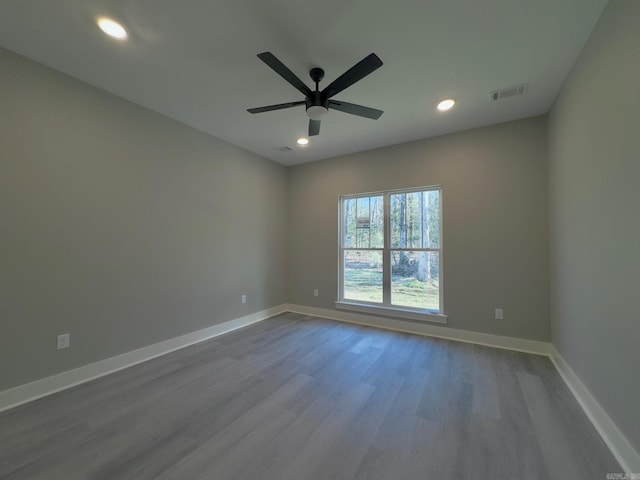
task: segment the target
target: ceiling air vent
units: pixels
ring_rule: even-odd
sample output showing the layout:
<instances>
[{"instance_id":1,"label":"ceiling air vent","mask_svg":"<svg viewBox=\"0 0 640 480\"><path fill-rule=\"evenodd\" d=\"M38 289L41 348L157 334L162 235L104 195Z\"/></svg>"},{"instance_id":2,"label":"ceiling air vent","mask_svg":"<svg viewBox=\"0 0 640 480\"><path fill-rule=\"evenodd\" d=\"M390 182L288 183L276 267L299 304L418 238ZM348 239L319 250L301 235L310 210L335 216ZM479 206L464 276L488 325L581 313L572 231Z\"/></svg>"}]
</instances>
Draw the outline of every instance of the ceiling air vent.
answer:
<instances>
[{"instance_id":1,"label":"ceiling air vent","mask_svg":"<svg viewBox=\"0 0 640 480\"><path fill-rule=\"evenodd\" d=\"M291 147L287 146L281 146L283 147L278 147L278 150L281 152L288 152L294 150Z\"/></svg>"},{"instance_id":2,"label":"ceiling air vent","mask_svg":"<svg viewBox=\"0 0 640 480\"><path fill-rule=\"evenodd\" d=\"M491 97L493 101L495 101L512 97L526 94L530 85L528 84L523 84L509 87L498 90L491 92Z\"/></svg>"}]
</instances>

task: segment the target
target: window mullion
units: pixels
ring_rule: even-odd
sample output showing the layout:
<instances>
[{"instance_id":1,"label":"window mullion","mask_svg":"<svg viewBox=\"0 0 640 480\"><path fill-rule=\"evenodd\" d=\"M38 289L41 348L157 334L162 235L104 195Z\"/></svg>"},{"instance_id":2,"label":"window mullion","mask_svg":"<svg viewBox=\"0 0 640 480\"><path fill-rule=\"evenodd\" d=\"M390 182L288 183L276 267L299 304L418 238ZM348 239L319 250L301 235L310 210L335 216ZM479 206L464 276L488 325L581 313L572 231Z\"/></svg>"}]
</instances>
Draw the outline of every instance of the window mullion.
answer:
<instances>
[{"instance_id":1,"label":"window mullion","mask_svg":"<svg viewBox=\"0 0 640 480\"><path fill-rule=\"evenodd\" d=\"M355 242L354 244L357 249L360 246L359 243L359 237L357 224L358 212L358 207L359 199L356 199L355 204L355 216L356 220L355 237Z\"/></svg>"},{"instance_id":2,"label":"window mullion","mask_svg":"<svg viewBox=\"0 0 640 480\"><path fill-rule=\"evenodd\" d=\"M383 264L383 305L391 305L391 255L390 250L391 238L390 215L390 195L386 193L383 198L384 222L384 241Z\"/></svg>"}]
</instances>

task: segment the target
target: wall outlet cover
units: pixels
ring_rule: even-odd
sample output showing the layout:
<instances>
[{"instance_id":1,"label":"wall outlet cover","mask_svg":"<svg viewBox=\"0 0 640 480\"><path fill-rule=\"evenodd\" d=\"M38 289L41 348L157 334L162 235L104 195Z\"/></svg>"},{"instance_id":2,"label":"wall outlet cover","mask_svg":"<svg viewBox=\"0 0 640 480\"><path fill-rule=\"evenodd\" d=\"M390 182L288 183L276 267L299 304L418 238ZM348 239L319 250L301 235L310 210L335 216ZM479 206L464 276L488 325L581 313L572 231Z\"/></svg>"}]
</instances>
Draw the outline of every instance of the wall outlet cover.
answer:
<instances>
[{"instance_id":1,"label":"wall outlet cover","mask_svg":"<svg viewBox=\"0 0 640 480\"><path fill-rule=\"evenodd\" d=\"M66 333L68 334L62 334L57 336L57 350L69 348L70 344L70 334Z\"/></svg>"}]
</instances>

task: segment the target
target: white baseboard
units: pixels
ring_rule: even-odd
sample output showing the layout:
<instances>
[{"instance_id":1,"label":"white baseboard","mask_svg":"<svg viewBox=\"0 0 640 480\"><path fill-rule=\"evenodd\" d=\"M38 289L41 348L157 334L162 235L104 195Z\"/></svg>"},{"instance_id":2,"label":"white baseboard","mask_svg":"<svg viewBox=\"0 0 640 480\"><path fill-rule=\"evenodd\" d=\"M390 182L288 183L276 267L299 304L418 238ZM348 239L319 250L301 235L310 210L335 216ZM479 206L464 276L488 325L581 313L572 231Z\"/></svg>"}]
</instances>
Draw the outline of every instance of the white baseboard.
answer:
<instances>
[{"instance_id":1,"label":"white baseboard","mask_svg":"<svg viewBox=\"0 0 640 480\"><path fill-rule=\"evenodd\" d=\"M483 333L438 326L426 323L394 319L370 315L292 304L288 304L284 307L290 312L363 325L416 334L476 344L548 356L550 352L551 344L546 342Z\"/></svg>"},{"instance_id":2,"label":"white baseboard","mask_svg":"<svg viewBox=\"0 0 640 480\"><path fill-rule=\"evenodd\" d=\"M0 392L0 412L37 399L117 371L188 346L192 345L261 321L286 311L285 305L282 305L241 317L161 342L70 370L23 385Z\"/></svg>"},{"instance_id":3,"label":"white baseboard","mask_svg":"<svg viewBox=\"0 0 640 480\"><path fill-rule=\"evenodd\" d=\"M626 473L640 473L640 454L636 451L602 407L556 349L553 345L549 356L559 373L594 426L614 456Z\"/></svg>"}]
</instances>

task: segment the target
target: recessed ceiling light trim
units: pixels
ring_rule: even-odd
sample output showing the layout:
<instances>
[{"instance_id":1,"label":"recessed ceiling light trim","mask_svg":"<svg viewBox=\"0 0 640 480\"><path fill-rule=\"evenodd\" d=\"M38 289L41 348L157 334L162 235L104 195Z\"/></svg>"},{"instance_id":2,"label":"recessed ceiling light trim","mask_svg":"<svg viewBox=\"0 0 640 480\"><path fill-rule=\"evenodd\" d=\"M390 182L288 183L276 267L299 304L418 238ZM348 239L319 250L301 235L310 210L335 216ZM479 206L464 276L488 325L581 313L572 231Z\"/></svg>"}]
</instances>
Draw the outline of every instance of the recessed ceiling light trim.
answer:
<instances>
[{"instance_id":1,"label":"recessed ceiling light trim","mask_svg":"<svg viewBox=\"0 0 640 480\"><path fill-rule=\"evenodd\" d=\"M305 137L301 137L296 140L296 143L301 146L307 146L309 143L309 139Z\"/></svg>"},{"instance_id":2,"label":"recessed ceiling light trim","mask_svg":"<svg viewBox=\"0 0 640 480\"><path fill-rule=\"evenodd\" d=\"M100 17L97 21L98 26L104 33L113 38L120 40L124 40L128 38L128 34L125 28L121 24L110 18L106 17Z\"/></svg>"},{"instance_id":3,"label":"recessed ceiling light trim","mask_svg":"<svg viewBox=\"0 0 640 480\"><path fill-rule=\"evenodd\" d=\"M455 104L455 100L451 98L447 98L440 101L437 105L437 109L442 112L450 110Z\"/></svg>"}]
</instances>

